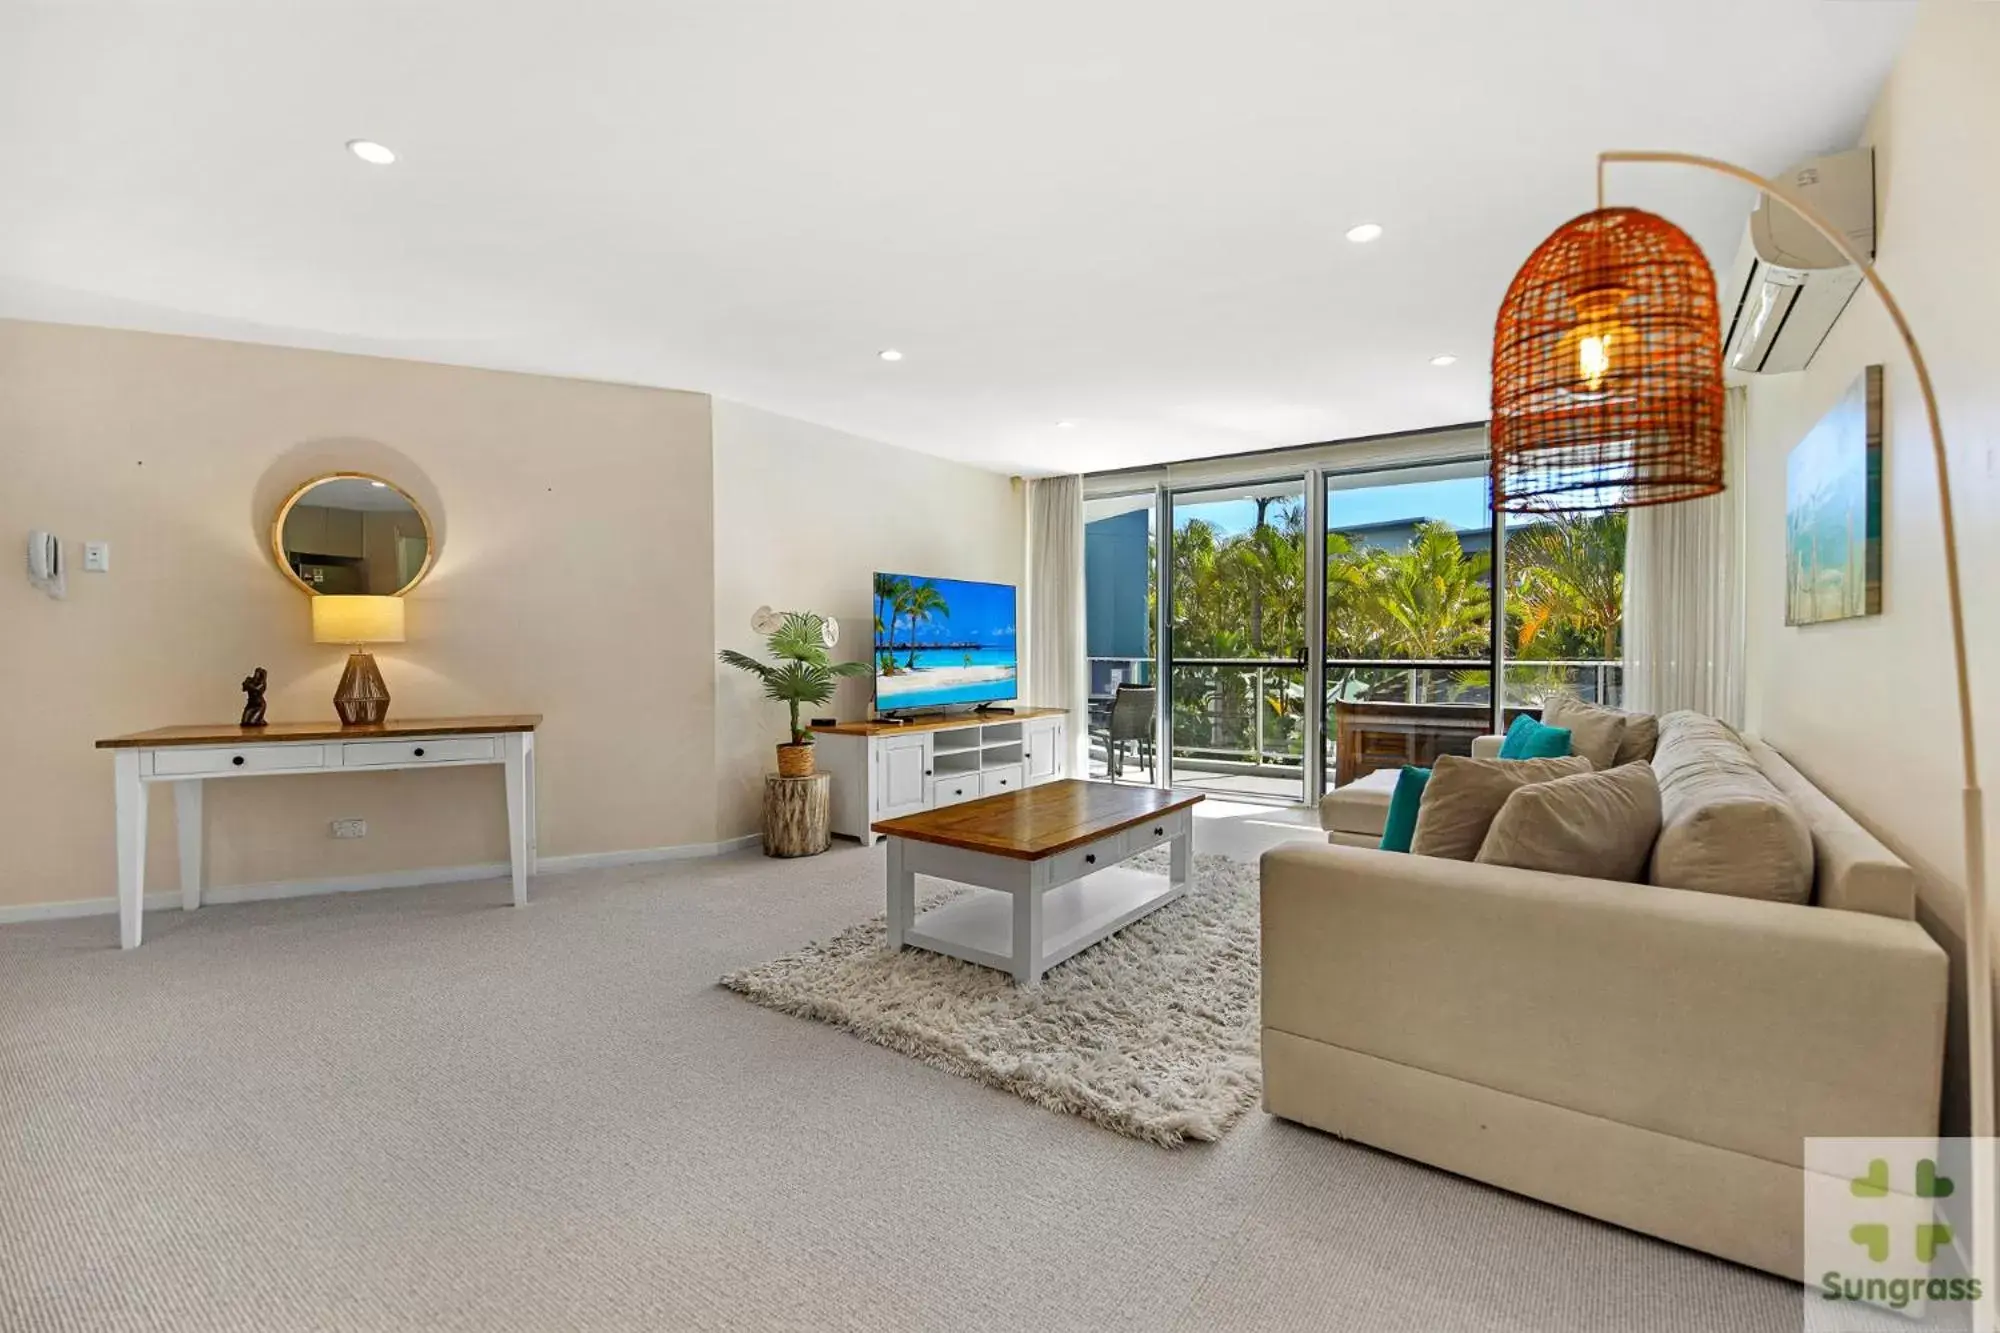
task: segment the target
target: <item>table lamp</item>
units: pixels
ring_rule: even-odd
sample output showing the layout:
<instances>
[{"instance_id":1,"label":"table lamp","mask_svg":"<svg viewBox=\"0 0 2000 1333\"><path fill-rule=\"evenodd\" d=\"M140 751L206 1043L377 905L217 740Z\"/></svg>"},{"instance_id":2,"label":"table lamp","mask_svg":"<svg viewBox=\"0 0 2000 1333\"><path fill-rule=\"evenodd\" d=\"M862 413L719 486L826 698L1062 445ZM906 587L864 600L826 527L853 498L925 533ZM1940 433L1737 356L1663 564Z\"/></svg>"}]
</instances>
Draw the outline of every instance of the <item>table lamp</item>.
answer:
<instances>
[{"instance_id":1,"label":"table lamp","mask_svg":"<svg viewBox=\"0 0 2000 1333\"><path fill-rule=\"evenodd\" d=\"M334 707L344 725L372 725L384 722L390 701L389 691L372 655L360 648L368 643L401 643L405 637L404 603L400 597L365 595L317 595L311 599L314 642L353 645L334 698Z\"/></svg>"}]
</instances>

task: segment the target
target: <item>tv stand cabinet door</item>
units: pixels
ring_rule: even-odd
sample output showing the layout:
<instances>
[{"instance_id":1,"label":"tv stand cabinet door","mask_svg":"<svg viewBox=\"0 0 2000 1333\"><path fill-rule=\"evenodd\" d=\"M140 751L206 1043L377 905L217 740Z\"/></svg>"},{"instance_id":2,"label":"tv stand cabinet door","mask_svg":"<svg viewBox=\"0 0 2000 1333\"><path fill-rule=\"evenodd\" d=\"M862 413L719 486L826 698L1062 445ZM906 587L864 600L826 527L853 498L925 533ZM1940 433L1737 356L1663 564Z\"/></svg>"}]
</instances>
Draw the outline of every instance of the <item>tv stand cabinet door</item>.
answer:
<instances>
[{"instance_id":1,"label":"tv stand cabinet door","mask_svg":"<svg viewBox=\"0 0 2000 1333\"><path fill-rule=\"evenodd\" d=\"M1024 732L1025 785L1031 786L1061 779L1067 775L1066 727L1063 717L1031 719L1026 722Z\"/></svg>"},{"instance_id":2,"label":"tv stand cabinet door","mask_svg":"<svg viewBox=\"0 0 2000 1333\"><path fill-rule=\"evenodd\" d=\"M919 734L905 737L884 737L875 739L875 808L873 818L880 821L930 809L932 767L930 734Z\"/></svg>"}]
</instances>

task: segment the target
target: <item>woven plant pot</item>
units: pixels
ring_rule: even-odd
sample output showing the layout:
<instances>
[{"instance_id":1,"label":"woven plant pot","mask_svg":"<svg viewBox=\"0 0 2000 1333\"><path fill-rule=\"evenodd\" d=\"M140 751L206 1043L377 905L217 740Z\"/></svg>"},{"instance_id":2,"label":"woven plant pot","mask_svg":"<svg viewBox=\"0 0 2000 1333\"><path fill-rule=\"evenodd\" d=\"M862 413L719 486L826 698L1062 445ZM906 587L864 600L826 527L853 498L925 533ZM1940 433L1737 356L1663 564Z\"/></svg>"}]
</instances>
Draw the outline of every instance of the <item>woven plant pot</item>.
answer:
<instances>
[{"instance_id":1,"label":"woven plant pot","mask_svg":"<svg viewBox=\"0 0 2000 1333\"><path fill-rule=\"evenodd\" d=\"M778 774L783 777L795 778L811 776L815 773L814 746L810 744L783 743L777 746Z\"/></svg>"}]
</instances>

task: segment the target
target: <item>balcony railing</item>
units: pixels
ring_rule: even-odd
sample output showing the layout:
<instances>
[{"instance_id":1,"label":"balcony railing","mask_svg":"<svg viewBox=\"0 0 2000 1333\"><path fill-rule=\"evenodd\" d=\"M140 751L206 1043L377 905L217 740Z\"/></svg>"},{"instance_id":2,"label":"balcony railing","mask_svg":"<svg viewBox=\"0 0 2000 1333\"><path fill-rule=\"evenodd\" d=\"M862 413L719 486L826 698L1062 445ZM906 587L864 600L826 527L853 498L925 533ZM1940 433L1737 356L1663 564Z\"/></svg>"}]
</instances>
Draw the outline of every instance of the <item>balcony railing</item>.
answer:
<instances>
[{"instance_id":1,"label":"balcony railing","mask_svg":"<svg viewBox=\"0 0 2000 1333\"><path fill-rule=\"evenodd\" d=\"M1302 664L1238 659L1193 659L1173 663L1170 741L1174 784L1258 798L1298 802L1306 799L1303 716L1306 670ZM1492 705L1491 669L1486 659L1418 661L1340 656L1326 662L1326 698L1320 702L1328 781L1337 770L1332 707L1335 700L1443 705L1490 712ZM1551 693L1566 692L1585 700L1617 707L1623 699L1623 663L1608 659L1511 659L1505 665L1507 707L1538 707ZM1094 689L1103 690L1115 670L1126 683L1150 683L1153 663L1142 659L1092 658L1091 677ZM1111 691L1093 696L1089 758L1091 777L1106 777L1108 748L1105 729Z\"/></svg>"}]
</instances>

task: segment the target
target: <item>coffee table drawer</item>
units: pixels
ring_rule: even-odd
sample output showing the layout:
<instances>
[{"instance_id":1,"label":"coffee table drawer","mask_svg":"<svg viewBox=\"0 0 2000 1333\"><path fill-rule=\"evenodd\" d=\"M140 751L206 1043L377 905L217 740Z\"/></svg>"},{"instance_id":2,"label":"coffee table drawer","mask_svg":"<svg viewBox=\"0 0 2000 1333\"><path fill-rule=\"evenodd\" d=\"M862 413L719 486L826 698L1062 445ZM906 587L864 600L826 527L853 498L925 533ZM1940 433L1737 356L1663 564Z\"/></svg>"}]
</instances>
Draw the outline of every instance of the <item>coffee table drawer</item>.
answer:
<instances>
[{"instance_id":1,"label":"coffee table drawer","mask_svg":"<svg viewBox=\"0 0 2000 1333\"><path fill-rule=\"evenodd\" d=\"M1118 862L1122 857L1120 836L1116 835L1057 854L1052 860L1051 883L1064 883L1096 872Z\"/></svg>"},{"instance_id":2,"label":"coffee table drawer","mask_svg":"<svg viewBox=\"0 0 2000 1333\"><path fill-rule=\"evenodd\" d=\"M1174 811L1159 816L1152 820L1126 830L1120 837L1124 856L1130 857L1150 848L1164 844L1182 832L1189 816L1186 811Z\"/></svg>"}]
</instances>

